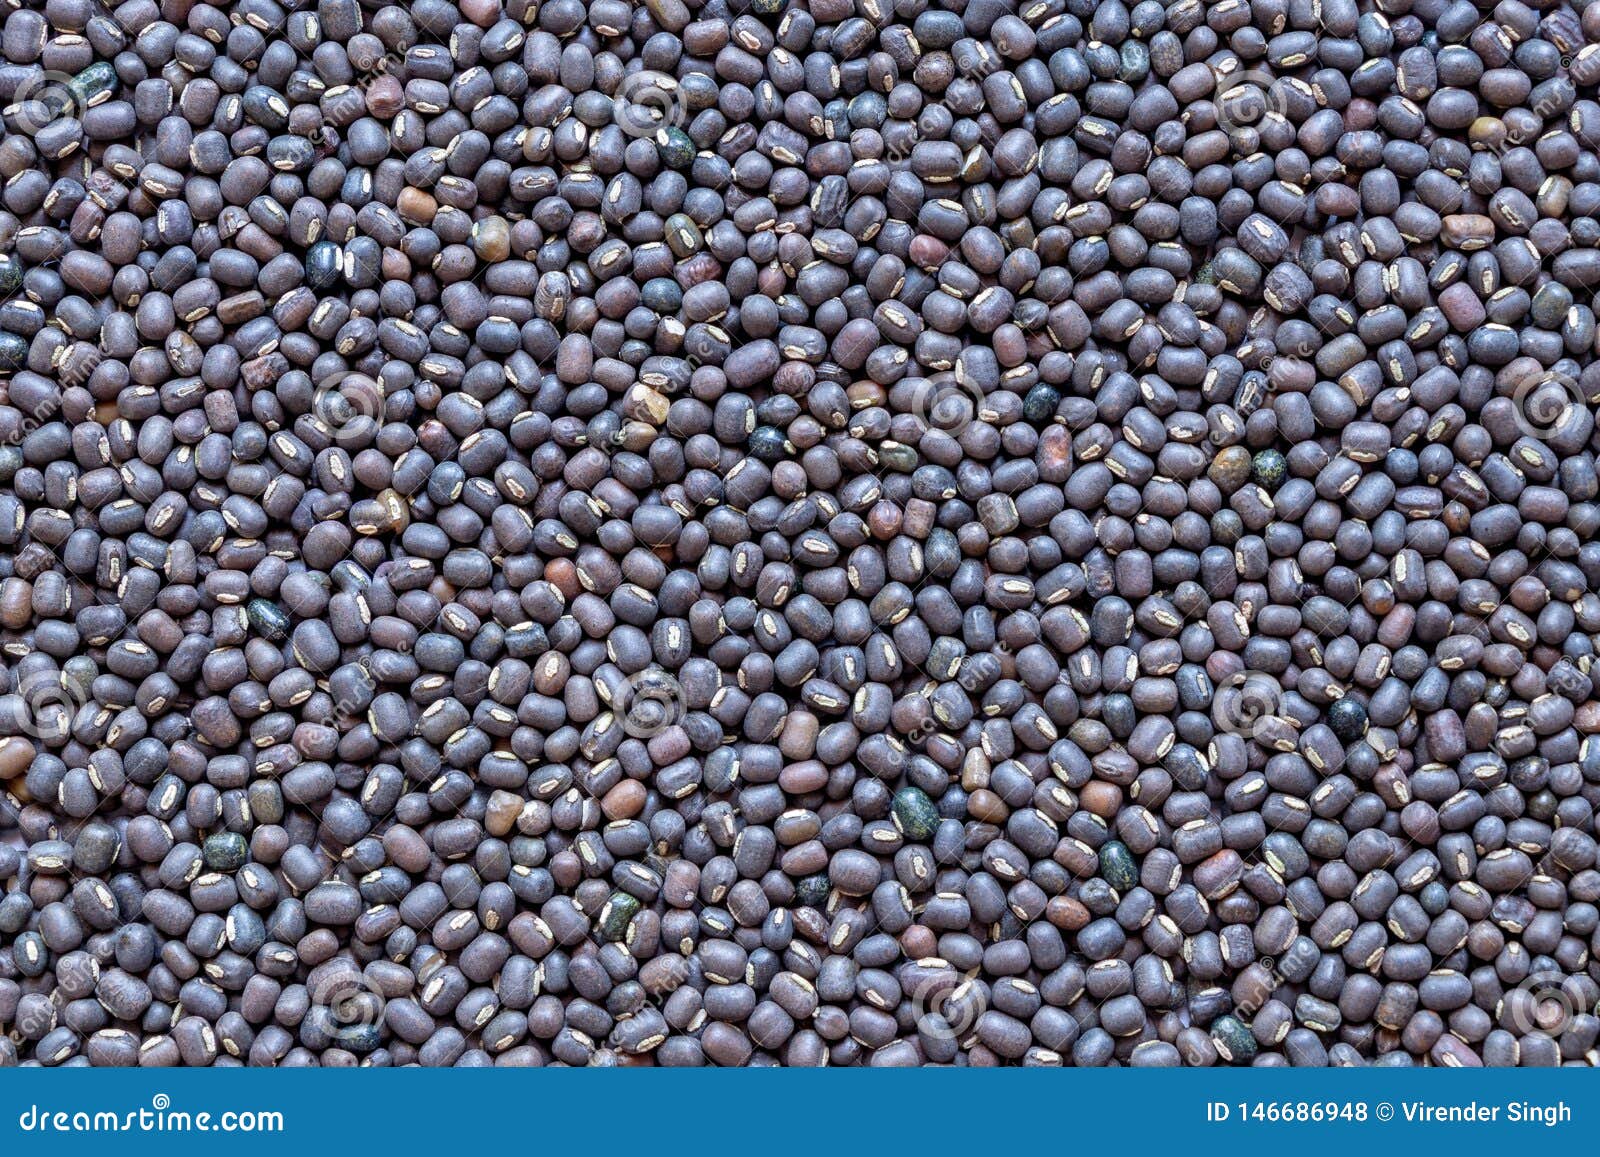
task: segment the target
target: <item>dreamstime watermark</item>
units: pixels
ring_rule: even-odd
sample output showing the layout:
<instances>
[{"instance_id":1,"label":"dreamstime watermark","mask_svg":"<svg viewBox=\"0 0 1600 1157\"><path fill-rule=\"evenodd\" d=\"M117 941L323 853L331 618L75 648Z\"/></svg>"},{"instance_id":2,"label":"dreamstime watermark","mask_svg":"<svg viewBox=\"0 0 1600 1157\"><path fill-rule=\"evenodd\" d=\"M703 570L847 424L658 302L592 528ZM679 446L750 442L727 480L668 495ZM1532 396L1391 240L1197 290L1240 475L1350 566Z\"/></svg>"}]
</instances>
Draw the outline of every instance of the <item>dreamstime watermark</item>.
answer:
<instances>
[{"instance_id":1,"label":"dreamstime watermark","mask_svg":"<svg viewBox=\"0 0 1600 1157\"><path fill-rule=\"evenodd\" d=\"M981 966L959 974L952 968L931 968L917 966L901 979L910 1004L912 1020L919 1034L931 1040L964 1042L975 1032L978 1021L988 1007L988 998L981 978Z\"/></svg>"},{"instance_id":2,"label":"dreamstime watermark","mask_svg":"<svg viewBox=\"0 0 1600 1157\"><path fill-rule=\"evenodd\" d=\"M70 1109L60 1110L32 1103L18 1115L17 1126L24 1132L89 1133L93 1132L116 1133L145 1132L172 1133L207 1132L282 1133L286 1127L284 1113L273 1110L226 1110L220 1113L174 1110L168 1094L158 1093L152 1097L149 1105L123 1111Z\"/></svg>"},{"instance_id":3,"label":"dreamstime watermark","mask_svg":"<svg viewBox=\"0 0 1600 1157\"><path fill-rule=\"evenodd\" d=\"M391 49L370 65L360 70L347 87L358 90L364 97L380 79L398 73L397 80L404 77L405 54ZM306 137L316 147L326 149L335 147L338 141L336 130L331 126L323 124L313 129Z\"/></svg>"},{"instance_id":4,"label":"dreamstime watermark","mask_svg":"<svg viewBox=\"0 0 1600 1157\"><path fill-rule=\"evenodd\" d=\"M376 678L372 673L370 656L362 656L355 664L359 673L362 698L352 698L348 693L337 700L328 720L342 733L354 722L366 718L378 686Z\"/></svg>"},{"instance_id":5,"label":"dreamstime watermark","mask_svg":"<svg viewBox=\"0 0 1600 1157\"><path fill-rule=\"evenodd\" d=\"M52 398L40 402L25 412L21 421L4 439L0 439L0 446L20 446L34 433L54 418L60 409L59 400ZM89 346L89 351L82 360L84 364L56 361L57 385L63 389L81 385L87 382L105 356L97 349ZM62 351L69 351L74 347L66 346Z\"/></svg>"},{"instance_id":6,"label":"dreamstime watermark","mask_svg":"<svg viewBox=\"0 0 1600 1157\"><path fill-rule=\"evenodd\" d=\"M1501 1024L1524 1035L1539 1032L1556 1039L1565 1032L1579 1015L1600 1016L1600 1003L1590 1004L1586 994L1589 987L1576 978L1559 972L1546 970L1531 973L1501 998L1498 1018Z\"/></svg>"},{"instance_id":7,"label":"dreamstime watermark","mask_svg":"<svg viewBox=\"0 0 1600 1157\"><path fill-rule=\"evenodd\" d=\"M687 117L685 93L675 78L665 73L648 69L630 74L623 79L613 97L613 120L626 136L654 139L657 133L669 128L681 128Z\"/></svg>"},{"instance_id":8,"label":"dreamstime watermark","mask_svg":"<svg viewBox=\"0 0 1600 1157\"><path fill-rule=\"evenodd\" d=\"M0 696L0 729L11 736L27 736L47 746L60 746L70 738L74 720L90 699L89 689L59 670L25 673L11 692Z\"/></svg>"},{"instance_id":9,"label":"dreamstime watermark","mask_svg":"<svg viewBox=\"0 0 1600 1157\"><path fill-rule=\"evenodd\" d=\"M1247 129L1259 129L1270 115L1286 116L1287 110L1285 94L1278 77L1267 71L1251 69L1219 77L1213 97L1217 127L1230 134Z\"/></svg>"},{"instance_id":10,"label":"dreamstime watermark","mask_svg":"<svg viewBox=\"0 0 1600 1157\"><path fill-rule=\"evenodd\" d=\"M971 695L982 695L1000 675L1003 670L1004 661L1012 655L1012 647L1004 640L997 640L990 649L965 655L959 661L954 677L956 682ZM979 660L986 655L991 657L998 662L994 669L984 670L978 667ZM1071 683L1064 670L1059 681L1065 683Z\"/></svg>"},{"instance_id":11,"label":"dreamstime watermark","mask_svg":"<svg viewBox=\"0 0 1600 1157\"><path fill-rule=\"evenodd\" d=\"M687 968L681 957L677 959L677 966L664 969L640 980L645 994L643 1004L627 1015L619 1017L604 1041L606 1048L632 1056L641 1056L652 1052L669 1038L669 1027L666 1015L667 1004L675 993L688 982Z\"/></svg>"},{"instance_id":12,"label":"dreamstime watermark","mask_svg":"<svg viewBox=\"0 0 1600 1157\"><path fill-rule=\"evenodd\" d=\"M1593 681L1568 657L1564 656L1554 664L1546 675L1546 684L1548 689L1569 698L1581 698L1588 695L1593 688Z\"/></svg>"},{"instance_id":13,"label":"dreamstime watermark","mask_svg":"<svg viewBox=\"0 0 1600 1157\"><path fill-rule=\"evenodd\" d=\"M1586 413L1590 403L1577 380L1570 375L1556 370L1539 368L1513 371L1505 383L1512 401L1514 418L1518 429L1525 435L1542 440L1569 428Z\"/></svg>"},{"instance_id":14,"label":"dreamstime watermark","mask_svg":"<svg viewBox=\"0 0 1600 1157\"><path fill-rule=\"evenodd\" d=\"M105 354L96 346L83 341L72 345L63 346L52 355L52 365L58 386L63 389L85 385L105 359Z\"/></svg>"},{"instance_id":15,"label":"dreamstime watermark","mask_svg":"<svg viewBox=\"0 0 1600 1157\"><path fill-rule=\"evenodd\" d=\"M351 961L339 960L314 970L307 983L307 990L311 1003L305 1018L307 1027L327 1040L329 1045L357 1053L369 1052L378 1046L387 1001L384 995L364 972Z\"/></svg>"},{"instance_id":16,"label":"dreamstime watermark","mask_svg":"<svg viewBox=\"0 0 1600 1157\"><path fill-rule=\"evenodd\" d=\"M28 74L17 87L11 101L0 113L7 127L13 132L31 137L36 136L50 125L62 119L79 117L87 107L72 74L53 70L39 70Z\"/></svg>"},{"instance_id":17,"label":"dreamstime watermark","mask_svg":"<svg viewBox=\"0 0 1600 1157\"><path fill-rule=\"evenodd\" d=\"M1235 673L1222 681L1213 692L1212 715L1214 724L1220 731L1247 739L1256 739L1266 720L1280 715L1283 698L1283 689L1274 677L1263 672L1246 670Z\"/></svg>"},{"instance_id":18,"label":"dreamstime watermark","mask_svg":"<svg viewBox=\"0 0 1600 1157\"><path fill-rule=\"evenodd\" d=\"M953 438L958 437L966 428L979 419L985 399L985 393L981 386L957 372L921 380L910 400L909 411L929 429L937 429Z\"/></svg>"},{"instance_id":19,"label":"dreamstime watermark","mask_svg":"<svg viewBox=\"0 0 1600 1157\"><path fill-rule=\"evenodd\" d=\"M951 61L955 67L955 78L979 85L1002 68L1003 61L979 41L968 41L963 49L954 53ZM897 138L893 143L887 143L879 159L890 164L899 164L909 160L916 146L924 139L917 130L917 122L911 122L909 135ZM951 88L947 84L942 98L937 103L939 107L950 108Z\"/></svg>"},{"instance_id":20,"label":"dreamstime watermark","mask_svg":"<svg viewBox=\"0 0 1600 1157\"><path fill-rule=\"evenodd\" d=\"M1262 956L1255 962L1267 972L1267 982L1254 987L1253 991L1245 993L1234 1005L1231 1011L1234 1016L1248 1025L1268 1000L1272 999L1272 995L1286 980L1272 956Z\"/></svg>"},{"instance_id":21,"label":"dreamstime watermark","mask_svg":"<svg viewBox=\"0 0 1600 1157\"><path fill-rule=\"evenodd\" d=\"M678 680L663 668L651 666L630 676L613 693L612 709L628 736L639 739L650 739L682 721L687 711L685 694Z\"/></svg>"},{"instance_id":22,"label":"dreamstime watermark","mask_svg":"<svg viewBox=\"0 0 1600 1157\"><path fill-rule=\"evenodd\" d=\"M1545 134L1545 123L1554 117L1562 117L1569 105L1561 86L1552 86L1528 108L1539 128L1532 130L1518 129L1515 123L1499 122L1506 129L1504 137L1474 143L1474 149L1486 151L1502 156L1516 148L1530 146ZM1581 48L1575 56L1564 53L1560 59L1561 68L1572 70L1571 79L1580 84L1593 84L1600 80L1600 46L1591 46ZM1585 143L1592 147L1600 143L1586 138ZM1563 124L1566 129L1576 130L1577 124Z\"/></svg>"},{"instance_id":23,"label":"dreamstime watermark","mask_svg":"<svg viewBox=\"0 0 1600 1157\"><path fill-rule=\"evenodd\" d=\"M385 405L385 389L377 379L357 371L340 371L331 375L316 386L310 411L335 443L345 449L364 448L372 443L383 421Z\"/></svg>"}]
</instances>

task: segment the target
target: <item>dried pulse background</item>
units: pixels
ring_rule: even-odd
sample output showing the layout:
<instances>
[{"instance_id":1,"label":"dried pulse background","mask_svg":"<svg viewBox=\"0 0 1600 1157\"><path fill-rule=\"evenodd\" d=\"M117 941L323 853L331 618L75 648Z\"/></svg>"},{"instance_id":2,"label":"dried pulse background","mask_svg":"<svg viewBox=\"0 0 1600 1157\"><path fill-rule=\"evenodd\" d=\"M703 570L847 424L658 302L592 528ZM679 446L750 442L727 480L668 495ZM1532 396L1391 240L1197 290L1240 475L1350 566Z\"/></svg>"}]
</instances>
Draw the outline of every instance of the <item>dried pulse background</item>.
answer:
<instances>
[{"instance_id":1,"label":"dried pulse background","mask_svg":"<svg viewBox=\"0 0 1600 1157\"><path fill-rule=\"evenodd\" d=\"M13 1L3 15L0 166L0 1063L36 1065L1590 1065L1598 1059L1600 708L1592 668L1600 623L1594 290L1600 285L1600 3L1440 0L733 0Z\"/></svg>"}]
</instances>

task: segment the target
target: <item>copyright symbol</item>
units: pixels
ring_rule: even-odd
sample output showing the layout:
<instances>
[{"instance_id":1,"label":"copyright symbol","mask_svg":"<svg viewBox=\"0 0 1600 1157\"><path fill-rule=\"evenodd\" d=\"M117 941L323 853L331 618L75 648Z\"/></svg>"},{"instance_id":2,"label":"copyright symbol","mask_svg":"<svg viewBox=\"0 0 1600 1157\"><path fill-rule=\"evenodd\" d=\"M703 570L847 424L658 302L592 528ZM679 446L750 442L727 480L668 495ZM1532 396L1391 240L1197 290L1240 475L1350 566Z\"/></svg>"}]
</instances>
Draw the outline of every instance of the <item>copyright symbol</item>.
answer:
<instances>
[{"instance_id":1,"label":"copyright symbol","mask_svg":"<svg viewBox=\"0 0 1600 1157\"><path fill-rule=\"evenodd\" d=\"M1394 1108L1389 1102L1380 1102L1376 1107L1376 1115L1378 1120L1387 1122L1393 1119L1394 1113Z\"/></svg>"}]
</instances>

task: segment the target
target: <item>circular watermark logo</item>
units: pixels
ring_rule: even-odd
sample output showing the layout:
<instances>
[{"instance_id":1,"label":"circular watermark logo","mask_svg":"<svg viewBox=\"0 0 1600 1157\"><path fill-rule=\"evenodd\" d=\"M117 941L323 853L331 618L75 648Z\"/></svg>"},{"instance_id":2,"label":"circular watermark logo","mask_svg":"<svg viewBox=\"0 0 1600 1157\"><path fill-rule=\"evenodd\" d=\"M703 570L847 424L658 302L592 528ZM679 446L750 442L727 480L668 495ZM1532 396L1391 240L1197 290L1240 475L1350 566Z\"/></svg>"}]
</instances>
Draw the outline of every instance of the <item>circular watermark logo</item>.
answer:
<instances>
[{"instance_id":1,"label":"circular watermark logo","mask_svg":"<svg viewBox=\"0 0 1600 1157\"><path fill-rule=\"evenodd\" d=\"M79 117L86 107L70 73L51 70L42 70L30 73L19 85L10 103L3 111L5 122L13 131L32 137L57 120Z\"/></svg>"},{"instance_id":2,"label":"circular watermark logo","mask_svg":"<svg viewBox=\"0 0 1600 1157\"><path fill-rule=\"evenodd\" d=\"M1582 416L1589 404L1576 378L1556 370L1539 368L1514 373L1510 382L1514 419L1519 430L1529 437L1544 439L1565 429Z\"/></svg>"},{"instance_id":3,"label":"circular watermark logo","mask_svg":"<svg viewBox=\"0 0 1600 1157\"><path fill-rule=\"evenodd\" d=\"M72 725L79 712L89 701L88 689L59 670L25 674L11 693L1 698L0 724L8 725L8 734L30 737L48 746L61 746L70 738Z\"/></svg>"},{"instance_id":4,"label":"circular watermark logo","mask_svg":"<svg viewBox=\"0 0 1600 1157\"><path fill-rule=\"evenodd\" d=\"M917 974L908 978L905 995L910 999L913 1020L919 1034L931 1039L961 1042L968 1039L988 1006L987 993L978 978L981 970L976 967L964 973L958 973L951 969L916 969Z\"/></svg>"},{"instance_id":5,"label":"circular watermark logo","mask_svg":"<svg viewBox=\"0 0 1600 1157\"><path fill-rule=\"evenodd\" d=\"M614 697L613 710L622 723L626 734L633 738L650 739L682 721L687 711L686 699L682 687L674 676L660 667L649 667L628 677Z\"/></svg>"},{"instance_id":6,"label":"circular watermark logo","mask_svg":"<svg viewBox=\"0 0 1600 1157\"><path fill-rule=\"evenodd\" d=\"M954 438L980 417L986 394L981 387L958 374L952 373L922 380L912 395L909 411L930 429L938 429Z\"/></svg>"},{"instance_id":7,"label":"circular watermark logo","mask_svg":"<svg viewBox=\"0 0 1600 1157\"><path fill-rule=\"evenodd\" d=\"M1279 715L1283 699L1283 689L1274 676L1262 672L1246 670L1235 673L1222 681L1213 694L1212 721L1219 731L1250 739L1255 739L1265 719Z\"/></svg>"},{"instance_id":8,"label":"circular watermark logo","mask_svg":"<svg viewBox=\"0 0 1600 1157\"><path fill-rule=\"evenodd\" d=\"M1546 970L1532 973L1502 997L1500 1015L1502 1024L1522 1034L1540 1032L1552 1037L1559 1037L1579 1014L1590 1013L1600 1015L1600 1009L1590 1009L1583 997L1583 987L1577 979L1555 971Z\"/></svg>"},{"instance_id":9,"label":"circular watermark logo","mask_svg":"<svg viewBox=\"0 0 1600 1157\"><path fill-rule=\"evenodd\" d=\"M378 1047L387 999L367 975L350 962L344 962L343 966L317 970L308 980L307 987L311 1003L306 1018L308 1025L327 1038L332 1045L354 1052L368 1052Z\"/></svg>"},{"instance_id":10,"label":"circular watermark logo","mask_svg":"<svg viewBox=\"0 0 1600 1157\"><path fill-rule=\"evenodd\" d=\"M1285 115L1286 101L1281 87L1275 84L1278 78L1266 71L1250 69L1219 77L1213 97L1217 126L1229 134L1245 129L1259 129L1270 115Z\"/></svg>"},{"instance_id":11,"label":"circular watermark logo","mask_svg":"<svg viewBox=\"0 0 1600 1157\"><path fill-rule=\"evenodd\" d=\"M347 449L366 447L375 438L384 419L385 391L381 382L366 374L356 371L342 371L332 375L316 386L311 409L312 415L326 431L335 444Z\"/></svg>"},{"instance_id":12,"label":"circular watermark logo","mask_svg":"<svg viewBox=\"0 0 1600 1157\"><path fill-rule=\"evenodd\" d=\"M625 76L613 97L613 119L627 136L653 139L657 132L670 127L682 127L687 113L684 93L677 80L668 74L653 70L643 70Z\"/></svg>"}]
</instances>

